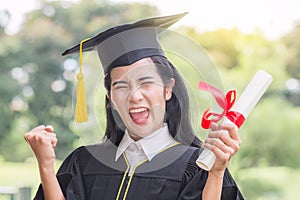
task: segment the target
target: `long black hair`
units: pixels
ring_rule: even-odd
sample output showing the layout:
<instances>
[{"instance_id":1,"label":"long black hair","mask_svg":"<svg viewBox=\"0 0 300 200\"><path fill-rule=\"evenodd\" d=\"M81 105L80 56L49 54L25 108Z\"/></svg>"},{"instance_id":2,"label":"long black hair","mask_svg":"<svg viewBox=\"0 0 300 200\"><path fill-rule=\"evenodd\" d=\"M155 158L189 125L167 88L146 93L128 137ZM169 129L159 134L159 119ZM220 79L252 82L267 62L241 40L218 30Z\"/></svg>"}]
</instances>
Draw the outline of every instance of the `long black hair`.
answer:
<instances>
[{"instance_id":1,"label":"long black hair","mask_svg":"<svg viewBox=\"0 0 300 200\"><path fill-rule=\"evenodd\" d=\"M195 134L191 124L190 115L189 111L190 109L188 93L185 85L183 80L181 76L174 66L164 57L159 56L152 56L151 59L156 66L157 70L163 81L165 86L170 84L170 79L173 78L175 79L175 84L173 88L172 95L171 99L166 102L166 110L165 121L168 125L170 133L174 139L181 143L192 146L200 147L202 143L198 137ZM106 122L107 124L105 134L106 138L110 140L116 145L120 145L119 144L124 134L125 126L116 110L112 109L109 97L111 88L111 70L109 70L105 73L104 84L106 89L108 93L105 103L106 107Z\"/></svg>"}]
</instances>

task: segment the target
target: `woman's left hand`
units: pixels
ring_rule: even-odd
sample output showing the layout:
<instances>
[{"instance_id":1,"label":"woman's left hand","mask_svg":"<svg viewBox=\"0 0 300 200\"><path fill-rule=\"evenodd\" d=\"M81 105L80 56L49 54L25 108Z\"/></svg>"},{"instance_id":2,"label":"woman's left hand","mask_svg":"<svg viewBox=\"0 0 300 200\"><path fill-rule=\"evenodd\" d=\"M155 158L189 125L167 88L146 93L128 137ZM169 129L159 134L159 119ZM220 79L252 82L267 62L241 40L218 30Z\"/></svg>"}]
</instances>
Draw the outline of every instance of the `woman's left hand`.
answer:
<instances>
[{"instance_id":1,"label":"woman's left hand","mask_svg":"<svg viewBox=\"0 0 300 200\"><path fill-rule=\"evenodd\" d=\"M204 147L210 149L216 156L216 160L214 165L210 171L216 173L221 174L219 175L223 174L231 158L239 149L241 144L241 140L238 134L238 128L234 125L227 123L220 124L219 127L216 123L212 123L211 126L211 131L209 134L207 139L205 140Z\"/></svg>"}]
</instances>

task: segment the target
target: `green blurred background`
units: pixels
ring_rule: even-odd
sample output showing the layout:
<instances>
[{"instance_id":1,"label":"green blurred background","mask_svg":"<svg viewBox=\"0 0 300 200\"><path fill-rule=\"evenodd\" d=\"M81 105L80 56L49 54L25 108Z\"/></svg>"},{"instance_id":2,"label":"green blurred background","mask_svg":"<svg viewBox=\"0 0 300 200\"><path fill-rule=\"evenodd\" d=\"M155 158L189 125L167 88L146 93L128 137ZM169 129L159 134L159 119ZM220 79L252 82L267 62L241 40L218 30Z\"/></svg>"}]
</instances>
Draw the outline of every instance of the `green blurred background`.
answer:
<instances>
[{"instance_id":1,"label":"green blurred background","mask_svg":"<svg viewBox=\"0 0 300 200\"><path fill-rule=\"evenodd\" d=\"M90 0L72 2L66 1L52 1L36 0L38 7L26 13L23 24L18 31L12 34L6 31L12 15L9 11L0 7L0 99L0 187L20 187L27 186L31 187L34 193L39 183L39 176L34 156L23 138L24 133L37 125L44 124L53 124L59 140L56 150L58 160L57 165L75 148L84 144L100 141L103 134L104 121L101 99L94 91L100 79L87 84L88 98L93 99L90 110L94 106L100 109L95 111L97 123L80 126L75 125L73 121L72 95L74 91L75 76L78 69L78 55L65 57L60 56L61 52L84 38L92 36L113 24L135 21L139 19L161 15L158 7L144 3L129 2L131 3ZM274 79L270 87L253 111L239 132L243 142L240 150L232 160L229 167L233 175L246 199L298 199L300 195L299 189L300 181L300 158L299 154L300 133L300 22L295 21L293 29L277 38L268 38L259 29L246 34L237 28L220 28L208 31L202 31L191 25L182 25L172 28L189 38L204 48L208 55L213 61L221 79L225 90L234 89L241 92L258 69L263 69L272 75ZM99 64L96 54L91 53L85 64L85 70L92 73ZM203 112L211 100L204 98L199 110ZM200 138L204 140L207 133L196 126ZM182 65L179 60L175 65ZM100 93L104 90L99 85ZM202 113L195 113L200 118ZM186 52L191 51L187 45Z\"/></svg>"}]
</instances>

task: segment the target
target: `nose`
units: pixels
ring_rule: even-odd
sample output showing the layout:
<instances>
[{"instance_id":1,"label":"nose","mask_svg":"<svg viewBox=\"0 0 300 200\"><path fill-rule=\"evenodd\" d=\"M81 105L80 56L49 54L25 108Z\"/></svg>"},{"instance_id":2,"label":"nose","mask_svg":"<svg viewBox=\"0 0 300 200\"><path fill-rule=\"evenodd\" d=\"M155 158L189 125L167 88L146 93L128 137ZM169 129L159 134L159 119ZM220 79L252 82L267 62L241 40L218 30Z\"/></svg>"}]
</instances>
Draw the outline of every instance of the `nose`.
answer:
<instances>
[{"instance_id":1,"label":"nose","mask_svg":"<svg viewBox=\"0 0 300 200\"><path fill-rule=\"evenodd\" d=\"M141 88L135 88L135 89L131 91L129 99L130 102L138 102L142 100L143 100L143 95L141 90L139 89Z\"/></svg>"}]
</instances>

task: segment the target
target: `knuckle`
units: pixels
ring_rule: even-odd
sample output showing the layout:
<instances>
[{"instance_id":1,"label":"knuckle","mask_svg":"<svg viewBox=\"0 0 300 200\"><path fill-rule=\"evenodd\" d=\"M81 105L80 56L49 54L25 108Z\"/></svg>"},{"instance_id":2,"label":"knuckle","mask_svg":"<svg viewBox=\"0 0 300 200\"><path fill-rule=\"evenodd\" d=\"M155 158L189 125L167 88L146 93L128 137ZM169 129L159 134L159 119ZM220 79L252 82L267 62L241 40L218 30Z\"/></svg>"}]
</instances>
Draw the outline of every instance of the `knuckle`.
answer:
<instances>
[{"instance_id":1,"label":"knuckle","mask_svg":"<svg viewBox=\"0 0 300 200\"><path fill-rule=\"evenodd\" d=\"M224 138L228 138L229 136L229 132L226 130L221 130L220 133L220 137Z\"/></svg>"},{"instance_id":2,"label":"knuckle","mask_svg":"<svg viewBox=\"0 0 300 200\"><path fill-rule=\"evenodd\" d=\"M232 124L227 124L228 129L231 131L235 131L236 130L234 125Z\"/></svg>"},{"instance_id":3,"label":"knuckle","mask_svg":"<svg viewBox=\"0 0 300 200\"><path fill-rule=\"evenodd\" d=\"M205 143L212 143L212 138L206 138L205 141Z\"/></svg>"},{"instance_id":4,"label":"knuckle","mask_svg":"<svg viewBox=\"0 0 300 200\"><path fill-rule=\"evenodd\" d=\"M40 136L39 136L35 134L35 135L32 136L32 139L35 141L39 141L40 140Z\"/></svg>"},{"instance_id":5,"label":"knuckle","mask_svg":"<svg viewBox=\"0 0 300 200\"><path fill-rule=\"evenodd\" d=\"M222 144L221 140L219 139L214 139L214 144L218 146L221 146Z\"/></svg>"},{"instance_id":6,"label":"knuckle","mask_svg":"<svg viewBox=\"0 0 300 200\"><path fill-rule=\"evenodd\" d=\"M218 134L218 139L222 141L226 141L226 133L222 131L219 131Z\"/></svg>"},{"instance_id":7,"label":"knuckle","mask_svg":"<svg viewBox=\"0 0 300 200\"><path fill-rule=\"evenodd\" d=\"M235 155L233 154L237 151L235 149L229 148L229 150L228 151L230 155Z\"/></svg>"},{"instance_id":8,"label":"knuckle","mask_svg":"<svg viewBox=\"0 0 300 200\"><path fill-rule=\"evenodd\" d=\"M219 135L218 133L220 139L225 139L226 137L226 133L223 131L219 131Z\"/></svg>"},{"instance_id":9,"label":"knuckle","mask_svg":"<svg viewBox=\"0 0 300 200\"><path fill-rule=\"evenodd\" d=\"M210 133L209 131L208 137L213 138L215 138L217 135L217 131L211 131Z\"/></svg>"},{"instance_id":10,"label":"knuckle","mask_svg":"<svg viewBox=\"0 0 300 200\"><path fill-rule=\"evenodd\" d=\"M204 147L213 151L214 146L208 143L205 143Z\"/></svg>"},{"instance_id":11,"label":"knuckle","mask_svg":"<svg viewBox=\"0 0 300 200\"><path fill-rule=\"evenodd\" d=\"M237 152L239 150L239 146L235 146L232 148L234 152L233 153L233 154Z\"/></svg>"},{"instance_id":12,"label":"knuckle","mask_svg":"<svg viewBox=\"0 0 300 200\"><path fill-rule=\"evenodd\" d=\"M36 128L40 129L45 129L47 127L45 125L41 125Z\"/></svg>"},{"instance_id":13,"label":"knuckle","mask_svg":"<svg viewBox=\"0 0 300 200\"><path fill-rule=\"evenodd\" d=\"M242 143L241 139L239 138L237 141L238 145L240 146Z\"/></svg>"},{"instance_id":14,"label":"knuckle","mask_svg":"<svg viewBox=\"0 0 300 200\"><path fill-rule=\"evenodd\" d=\"M214 147L217 143L216 139L214 138L210 138L208 142L212 145L214 145Z\"/></svg>"},{"instance_id":15,"label":"knuckle","mask_svg":"<svg viewBox=\"0 0 300 200\"><path fill-rule=\"evenodd\" d=\"M28 139L30 137L31 133L29 132L24 134L24 138Z\"/></svg>"},{"instance_id":16,"label":"knuckle","mask_svg":"<svg viewBox=\"0 0 300 200\"><path fill-rule=\"evenodd\" d=\"M207 137L204 141L204 144L208 143L208 139Z\"/></svg>"},{"instance_id":17,"label":"knuckle","mask_svg":"<svg viewBox=\"0 0 300 200\"><path fill-rule=\"evenodd\" d=\"M238 141L236 142L235 143L235 148L238 150L240 147L241 143Z\"/></svg>"}]
</instances>

